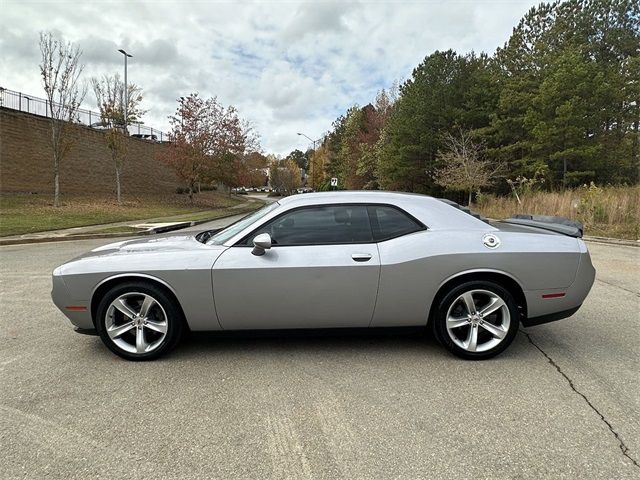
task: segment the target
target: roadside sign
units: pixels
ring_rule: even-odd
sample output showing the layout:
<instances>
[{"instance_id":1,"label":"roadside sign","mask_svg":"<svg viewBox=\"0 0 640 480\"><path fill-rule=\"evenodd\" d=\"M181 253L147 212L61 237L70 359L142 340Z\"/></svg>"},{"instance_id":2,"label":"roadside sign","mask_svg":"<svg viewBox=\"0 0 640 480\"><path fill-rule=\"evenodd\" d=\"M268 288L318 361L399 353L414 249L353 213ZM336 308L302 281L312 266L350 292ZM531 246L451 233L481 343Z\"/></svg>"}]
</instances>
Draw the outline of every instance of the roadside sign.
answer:
<instances>
[{"instance_id":1,"label":"roadside sign","mask_svg":"<svg viewBox=\"0 0 640 480\"><path fill-rule=\"evenodd\" d=\"M334 177L332 178L331 179L331 186L333 187L337 187L338 183L338 179Z\"/></svg>"}]
</instances>

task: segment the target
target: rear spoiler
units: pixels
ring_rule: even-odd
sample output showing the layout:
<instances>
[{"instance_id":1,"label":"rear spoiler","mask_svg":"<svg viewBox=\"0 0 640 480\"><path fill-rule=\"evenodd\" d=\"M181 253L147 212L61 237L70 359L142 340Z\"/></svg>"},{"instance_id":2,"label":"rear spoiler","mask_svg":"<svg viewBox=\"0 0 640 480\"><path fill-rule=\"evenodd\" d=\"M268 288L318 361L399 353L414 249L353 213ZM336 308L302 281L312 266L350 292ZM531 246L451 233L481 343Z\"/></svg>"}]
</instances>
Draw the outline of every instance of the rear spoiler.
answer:
<instances>
[{"instance_id":1,"label":"rear spoiler","mask_svg":"<svg viewBox=\"0 0 640 480\"><path fill-rule=\"evenodd\" d=\"M519 214L500 221L505 223L529 226L551 231L573 237L578 238L582 237L584 232L583 223L569 219L565 217L557 216Z\"/></svg>"}]
</instances>

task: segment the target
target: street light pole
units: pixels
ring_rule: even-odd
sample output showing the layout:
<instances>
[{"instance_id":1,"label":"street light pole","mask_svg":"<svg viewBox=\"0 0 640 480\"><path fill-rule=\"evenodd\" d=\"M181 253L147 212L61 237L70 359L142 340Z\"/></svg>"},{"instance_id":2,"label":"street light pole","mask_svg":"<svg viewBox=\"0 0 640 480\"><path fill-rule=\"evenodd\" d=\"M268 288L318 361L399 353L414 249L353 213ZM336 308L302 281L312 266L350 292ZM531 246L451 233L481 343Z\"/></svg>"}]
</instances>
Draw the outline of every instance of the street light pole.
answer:
<instances>
[{"instance_id":1,"label":"street light pole","mask_svg":"<svg viewBox=\"0 0 640 480\"><path fill-rule=\"evenodd\" d=\"M302 136L306 138L310 141L311 141L313 145L314 154L315 156L316 148L316 144L320 139L315 140L306 135L306 134L297 132L299 133L297 133L298 136ZM313 170L314 170L314 165L312 161L311 162L311 177L312 189L315 190Z\"/></svg>"},{"instance_id":2,"label":"street light pole","mask_svg":"<svg viewBox=\"0 0 640 480\"><path fill-rule=\"evenodd\" d=\"M129 102L128 94L127 71L127 59L133 56L129 54L123 49L119 49L118 52L122 53L124 57L124 90L123 95L124 99L122 100L124 105L123 104L124 122L125 133L128 137L128 100Z\"/></svg>"}]
</instances>

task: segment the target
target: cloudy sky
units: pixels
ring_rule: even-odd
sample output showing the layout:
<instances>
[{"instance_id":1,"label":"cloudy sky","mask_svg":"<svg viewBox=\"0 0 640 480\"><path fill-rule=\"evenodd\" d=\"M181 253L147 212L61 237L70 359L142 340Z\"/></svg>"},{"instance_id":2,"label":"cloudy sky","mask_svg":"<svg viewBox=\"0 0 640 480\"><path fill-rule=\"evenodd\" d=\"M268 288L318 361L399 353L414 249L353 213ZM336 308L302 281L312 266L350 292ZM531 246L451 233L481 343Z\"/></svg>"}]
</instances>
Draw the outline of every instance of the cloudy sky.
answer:
<instances>
[{"instance_id":1,"label":"cloudy sky","mask_svg":"<svg viewBox=\"0 0 640 480\"><path fill-rule=\"evenodd\" d=\"M430 52L451 48L459 52L478 51L492 52L507 40L514 25L536 1L429 1L425 0L348 2L322 1L299 1L175 2L160 0L144 2L2 0L0 19L0 86L36 96L43 96L38 70L39 57L38 36L40 31L51 31L83 48L84 78L122 72L122 55L116 51L121 47L134 55L129 64L129 80L141 86L145 93L146 125L168 130L167 116L175 110L177 98L196 91L203 96L217 96L222 103L236 105L243 117L252 122L258 131L265 151L284 155L294 148L306 149L309 142L295 133L302 132L316 139L329 129L332 121L354 103L364 105L374 98L376 91L410 75L413 68ZM83 106L93 108L95 101L90 91Z\"/></svg>"}]
</instances>

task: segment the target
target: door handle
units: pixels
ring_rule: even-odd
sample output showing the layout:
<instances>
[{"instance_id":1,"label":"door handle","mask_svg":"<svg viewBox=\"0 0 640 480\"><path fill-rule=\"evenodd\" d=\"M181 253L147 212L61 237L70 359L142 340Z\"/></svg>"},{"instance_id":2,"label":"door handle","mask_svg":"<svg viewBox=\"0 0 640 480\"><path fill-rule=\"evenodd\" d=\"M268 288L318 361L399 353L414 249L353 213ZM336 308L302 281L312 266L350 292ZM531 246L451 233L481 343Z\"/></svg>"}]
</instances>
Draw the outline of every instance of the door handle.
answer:
<instances>
[{"instance_id":1,"label":"door handle","mask_svg":"<svg viewBox=\"0 0 640 480\"><path fill-rule=\"evenodd\" d=\"M352 255L352 259L357 262L364 262L368 261L372 258L372 254L364 253L355 253L353 254Z\"/></svg>"}]
</instances>

